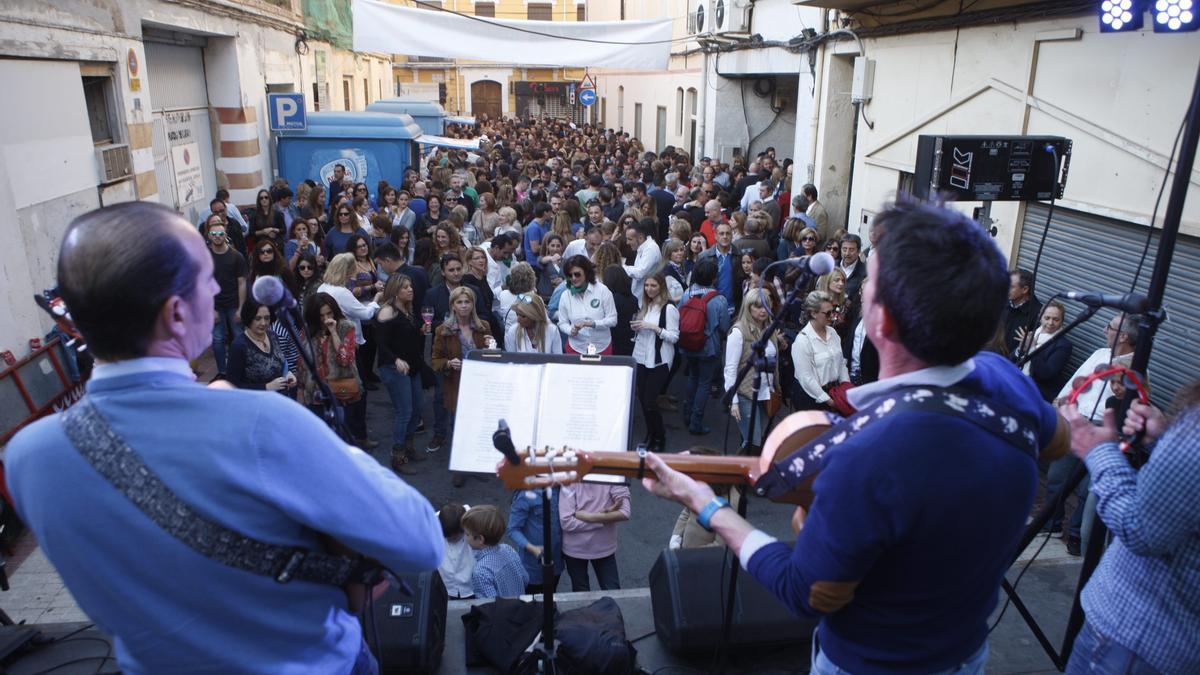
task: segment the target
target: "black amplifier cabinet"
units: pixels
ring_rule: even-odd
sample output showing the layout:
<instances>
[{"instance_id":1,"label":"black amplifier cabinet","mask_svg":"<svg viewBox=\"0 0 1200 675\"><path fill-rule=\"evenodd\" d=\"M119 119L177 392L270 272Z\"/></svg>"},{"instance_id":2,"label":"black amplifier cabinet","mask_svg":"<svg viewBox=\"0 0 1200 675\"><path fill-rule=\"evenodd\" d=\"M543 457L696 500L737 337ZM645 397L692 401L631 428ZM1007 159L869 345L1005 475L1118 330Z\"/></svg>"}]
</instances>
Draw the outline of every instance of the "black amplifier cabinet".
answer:
<instances>
[{"instance_id":1,"label":"black amplifier cabinet","mask_svg":"<svg viewBox=\"0 0 1200 675\"><path fill-rule=\"evenodd\" d=\"M1055 136L1017 136L983 135L951 136L919 135L914 182L914 196L924 199L940 195L956 201L1020 201L1057 199L1063 196L1070 160L1072 141L1066 138Z\"/></svg>"}]
</instances>

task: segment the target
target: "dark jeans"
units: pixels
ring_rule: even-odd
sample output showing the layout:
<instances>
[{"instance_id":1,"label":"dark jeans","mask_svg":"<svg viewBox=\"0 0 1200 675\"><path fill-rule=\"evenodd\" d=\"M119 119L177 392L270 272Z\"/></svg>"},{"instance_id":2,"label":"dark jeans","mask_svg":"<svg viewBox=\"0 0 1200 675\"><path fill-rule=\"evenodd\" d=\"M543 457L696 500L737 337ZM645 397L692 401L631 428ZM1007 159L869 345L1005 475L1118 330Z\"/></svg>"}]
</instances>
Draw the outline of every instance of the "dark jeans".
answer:
<instances>
[{"instance_id":1,"label":"dark jeans","mask_svg":"<svg viewBox=\"0 0 1200 675\"><path fill-rule=\"evenodd\" d=\"M1069 675L1146 675L1155 674L1159 672L1134 652L1097 631L1090 622L1085 622L1074 644L1073 650L1065 671Z\"/></svg>"},{"instance_id":2,"label":"dark jeans","mask_svg":"<svg viewBox=\"0 0 1200 675\"><path fill-rule=\"evenodd\" d=\"M686 365L688 376L688 381L683 410L689 426L694 429L701 427L709 393L709 386L713 379L714 374L718 369L719 359L716 355L708 357L694 356L686 356Z\"/></svg>"},{"instance_id":3,"label":"dark jeans","mask_svg":"<svg viewBox=\"0 0 1200 675\"><path fill-rule=\"evenodd\" d=\"M387 390L394 412L392 439L393 446L403 444L415 436L422 399L421 380L419 374L402 374L393 366L382 366L376 371Z\"/></svg>"},{"instance_id":4,"label":"dark jeans","mask_svg":"<svg viewBox=\"0 0 1200 675\"><path fill-rule=\"evenodd\" d=\"M226 374L227 360L227 349L226 344L227 340L231 342L235 336L237 326L235 318L238 313L237 307L227 309L215 308L216 323L212 327L212 347L218 373L222 375Z\"/></svg>"},{"instance_id":5,"label":"dark jeans","mask_svg":"<svg viewBox=\"0 0 1200 675\"><path fill-rule=\"evenodd\" d=\"M1070 453L1051 463L1047 471L1046 496L1047 502L1055 500L1076 468L1082 462L1074 455ZM1068 525L1068 533L1071 537L1080 538L1084 507L1089 492L1089 480L1086 475L1076 488L1075 493L1078 499L1078 503ZM1053 532L1060 532L1062 528L1062 521L1065 514L1065 503L1056 510L1047 525Z\"/></svg>"},{"instance_id":6,"label":"dark jeans","mask_svg":"<svg viewBox=\"0 0 1200 675\"><path fill-rule=\"evenodd\" d=\"M433 432L435 436L447 437L448 429L448 412L444 405L444 398L443 389L444 375L439 372L436 375L432 405L434 416L434 427Z\"/></svg>"},{"instance_id":7,"label":"dark jeans","mask_svg":"<svg viewBox=\"0 0 1200 675\"><path fill-rule=\"evenodd\" d=\"M356 363L364 383L375 380L375 374L376 346L373 326L368 322L363 322L362 327L364 343L358 346L356 353Z\"/></svg>"},{"instance_id":8,"label":"dark jeans","mask_svg":"<svg viewBox=\"0 0 1200 675\"><path fill-rule=\"evenodd\" d=\"M663 364L650 369L638 363L636 378L637 395L646 424L648 437L652 440L657 439L665 439L666 432L661 412L658 407L657 398L663 391L670 374L670 366Z\"/></svg>"},{"instance_id":9,"label":"dark jeans","mask_svg":"<svg viewBox=\"0 0 1200 675\"><path fill-rule=\"evenodd\" d=\"M572 584L572 592L585 592L590 590L588 571L589 561L595 573L601 590L616 590L620 589L619 577L615 554L610 555L603 558L589 560L573 558L564 554L563 559Z\"/></svg>"},{"instance_id":10,"label":"dark jeans","mask_svg":"<svg viewBox=\"0 0 1200 675\"><path fill-rule=\"evenodd\" d=\"M532 595L545 593L545 589L543 588L544 584L538 583L540 584L527 584L525 587L525 594ZM550 586L551 589L556 590L560 579L561 575L555 575ZM586 565L583 572L586 576Z\"/></svg>"},{"instance_id":11,"label":"dark jeans","mask_svg":"<svg viewBox=\"0 0 1200 675\"><path fill-rule=\"evenodd\" d=\"M343 403L345 419L346 423L349 428L351 433L356 440L365 439L368 437L366 423L366 404L367 392L364 387L362 390L359 400L352 403Z\"/></svg>"}]
</instances>

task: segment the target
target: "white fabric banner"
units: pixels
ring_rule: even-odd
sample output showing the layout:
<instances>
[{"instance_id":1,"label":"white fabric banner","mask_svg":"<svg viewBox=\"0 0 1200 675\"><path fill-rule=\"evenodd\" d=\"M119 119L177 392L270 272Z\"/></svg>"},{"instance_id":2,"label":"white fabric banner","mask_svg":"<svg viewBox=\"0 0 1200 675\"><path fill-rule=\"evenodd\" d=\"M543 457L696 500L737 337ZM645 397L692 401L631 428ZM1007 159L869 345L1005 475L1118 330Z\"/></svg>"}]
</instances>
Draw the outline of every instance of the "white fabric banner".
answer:
<instances>
[{"instance_id":1,"label":"white fabric banner","mask_svg":"<svg viewBox=\"0 0 1200 675\"><path fill-rule=\"evenodd\" d=\"M462 16L455 13L401 6L378 0L353 0L353 46L356 51L389 53L416 56L435 56L532 65L666 70L669 64L672 27L671 19L647 21L571 22L511 20Z\"/></svg>"}]
</instances>

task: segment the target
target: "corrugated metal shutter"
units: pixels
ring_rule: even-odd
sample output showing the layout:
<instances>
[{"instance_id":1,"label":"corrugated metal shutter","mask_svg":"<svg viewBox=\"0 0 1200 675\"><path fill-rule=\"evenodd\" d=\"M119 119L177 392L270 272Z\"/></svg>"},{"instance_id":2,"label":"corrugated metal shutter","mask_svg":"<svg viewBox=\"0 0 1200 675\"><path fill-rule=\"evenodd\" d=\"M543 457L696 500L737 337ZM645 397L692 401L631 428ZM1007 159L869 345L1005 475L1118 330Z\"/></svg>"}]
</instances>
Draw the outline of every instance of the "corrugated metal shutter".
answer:
<instances>
[{"instance_id":1,"label":"corrugated metal shutter","mask_svg":"<svg viewBox=\"0 0 1200 675\"><path fill-rule=\"evenodd\" d=\"M153 150L160 202L177 209L190 220L196 220L217 190L214 152L202 47L187 44L146 41L145 45L147 78L152 101ZM203 174L202 189L190 195L181 194L176 184L176 172L171 152L172 147L194 144ZM174 33L169 36L147 33L147 39L177 38L184 41L188 36Z\"/></svg>"},{"instance_id":2,"label":"corrugated metal shutter","mask_svg":"<svg viewBox=\"0 0 1200 675\"><path fill-rule=\"evenodd\" d=\"M1038 298L1044 302L1055 292L1090 291L1120 294L1129 290L1144 244L1146 231L1144 227L1056 206L1039 267L1036 285ZM1168 405L1181 387L1200 376L1200 303L1200 239L1180 235L1176 247L1164 298L1168 319L1157 331L1149 369L1152 398L1157 405ZM1048 212L1048 205L1038 203L1027 206L1018 257L1021 268L1032 270ZM1095 350L1104 346L1103 326L1114 314L1114 310L1102 310L1098 316L1071 334L1075 347L1069 367L1074 370ZM1156 229L1138 287L1139 292L1146 292L1157 249L1159 233ZM1069 306L1067 320L1079 314L1079 306Z\"/></svg>"},{"instance_id":3,"label":"corrugated metal shutter","mask_svg":"<svg viewBox=\"0 0 1200 675\"><path fill-rule=\"evenodd\" d=\"M206 108L208 104L203 52L201 48L152 42L144 44L152 109L154 111Z\"/></svg>"}]
</instances>

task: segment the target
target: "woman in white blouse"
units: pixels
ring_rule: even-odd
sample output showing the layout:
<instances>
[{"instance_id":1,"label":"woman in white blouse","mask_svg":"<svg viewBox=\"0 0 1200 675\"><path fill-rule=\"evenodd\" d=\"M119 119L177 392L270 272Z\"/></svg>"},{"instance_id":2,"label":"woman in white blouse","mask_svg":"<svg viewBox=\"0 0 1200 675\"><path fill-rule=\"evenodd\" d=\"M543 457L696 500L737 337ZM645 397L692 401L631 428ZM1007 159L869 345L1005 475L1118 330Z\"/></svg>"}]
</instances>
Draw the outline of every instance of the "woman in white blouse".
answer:
<instances>
[{"instance_id":1,"label":"woman in white blouse","mask_svg":"<svg viewBox=\"0 0 1200 675\"><path fill-rule=\"evenodd\" d=\"M636 362L636 375L637 395L647 427L647 435L644 443L651 451L660 452L665 448L666 437L665 426L657 401L658 396L664 392L674 357L674 345L679 335L679 314L677 308L669 301L666 278L661 271L645 278L639 310L630 324L635 336L632 355Z\"/></svg>"},{"instance_id":2,"label":"woman in white blouse","mask_svg":"<svg viewBox=\"0 0 1200 675\"><path fill-rule=\"evenodd\" d=\"M765 354L768 363L772 364L769 372L763 373L761 384L756 394L753 387L754 373L749 373L739 384L729 412L737 422L744 447L751 446L761 447L768 421L764 403L769 400L778 378L779 337L777 333L767 344ZM752 358L751 345L761 337L768 324L770 296L762 289L750 288L743 297L740 311L727 339L724 363L724 387L726 391L733 387L740 368ZM754 432L752 436L749 427L752 405L756 405Z\"/></svg>"},{"instance_id":3,"label":"woman in white blouse","mask_svg":"<svg viewBox=\"0 0 1200 675\"><path fill-rule=\"evenodd\" d=\"M612 354L612 328L617 324L617 311L612 292L602 283L597 282L594 267L587 257L579 255L568 259L563 268L567 286L560 298L557 316L559 329L568 336L563 352L570 354L587 354L589 346L594 348L596 354L607 355Z\"/></svg>"},{"instance_id":4,"label":"woman in white blouse","mask_svg":"<svg viewBox=\"0 0 1200 675\"><path fill-rule=\"evenodd\" d=\"M795 371L795 376L799 385L793 393L793 403L796 409L833 409L832 400L827 392L828 387L850 380L839 336L831 326L833 307L831 295L823 291L814 291L805 298L804 308L811 318L797 336L791 350Z\"/></svg>"},{"instance_id":5,"label":"woman in white blouse","mask_svg":"<svg viewBox=\"0 0 1200 675\"><path fill-rule=\"evenodd\" d=\"M316 292L329 294L337 303L345 316L355 324L356 341L359 346L365 343L361 322L372 319L379 310L379 301L383 292L376 293L373 299L365 304L359 301L347 286L352 283L355 272L355 255L351 253L340 253L331 260L323 276L321 284Z\"/></svg>"},{"instance_id":6,"label":"woman in white blouse","mask_svg":"<svg viewBox=\"0 0 1200 675\"><path fill-rule=\"evenodd\" d=\"M529 293L518 296L511 305L511 312L516 318L514 323L505 331L505 351L525 353L562 354L561 334L557 326L549 320L546 308L541 298L535 294Z\"/></svg>"}]
</instances>

